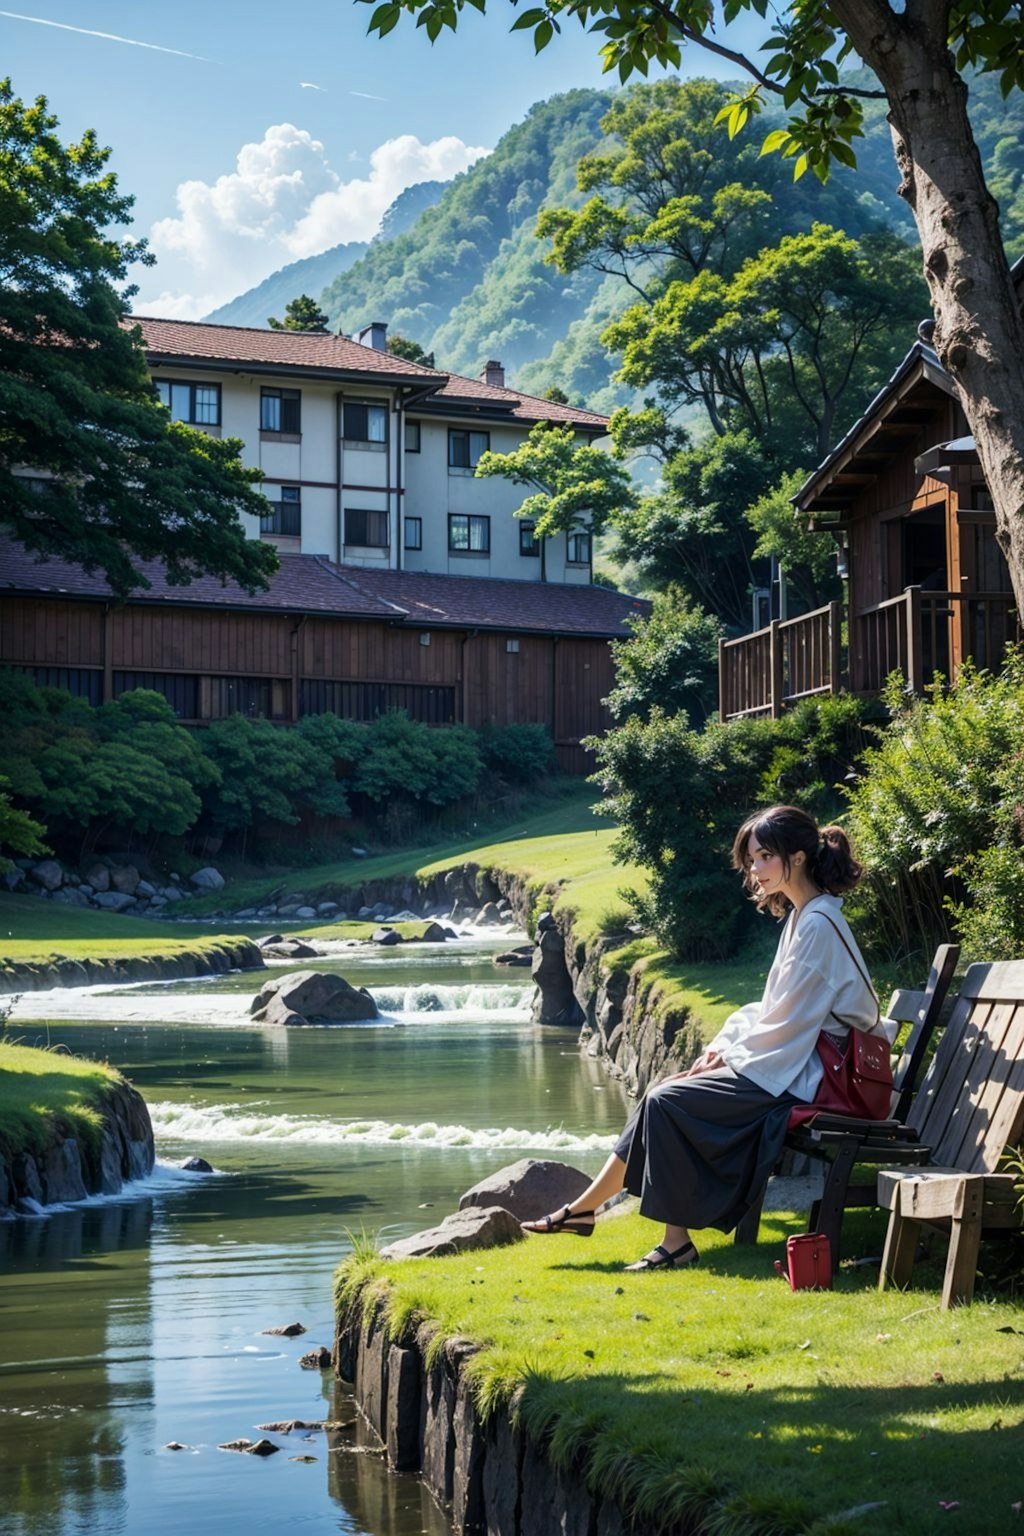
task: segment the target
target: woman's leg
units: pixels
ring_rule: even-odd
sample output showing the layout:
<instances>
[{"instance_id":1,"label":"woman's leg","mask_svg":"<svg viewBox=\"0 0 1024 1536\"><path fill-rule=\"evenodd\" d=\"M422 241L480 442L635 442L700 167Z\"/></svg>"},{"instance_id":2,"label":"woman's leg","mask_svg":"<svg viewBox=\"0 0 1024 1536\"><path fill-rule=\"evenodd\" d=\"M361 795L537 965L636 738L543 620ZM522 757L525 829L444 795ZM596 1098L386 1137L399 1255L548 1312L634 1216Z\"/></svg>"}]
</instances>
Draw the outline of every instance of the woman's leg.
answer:
<instances>
[{"instance_id":1,"label":"woman's leg","mask_svg":"<svg viewBox=\"0 0 1024 1536\"><path fill-rule=\"evenodd\" d=\"M568 1205L568 1215L575 1215L581 1212L591 1213L623 1190L626 1163L616 1153L612 1153L598 1174L581 1194ZM550 1231L546 1217L535 1221L520 1223L525 1231ZM551 1220L556 1222L566 1216L566 1207L559 1212L553 1213Z\"/></svg>"}]
</instances>

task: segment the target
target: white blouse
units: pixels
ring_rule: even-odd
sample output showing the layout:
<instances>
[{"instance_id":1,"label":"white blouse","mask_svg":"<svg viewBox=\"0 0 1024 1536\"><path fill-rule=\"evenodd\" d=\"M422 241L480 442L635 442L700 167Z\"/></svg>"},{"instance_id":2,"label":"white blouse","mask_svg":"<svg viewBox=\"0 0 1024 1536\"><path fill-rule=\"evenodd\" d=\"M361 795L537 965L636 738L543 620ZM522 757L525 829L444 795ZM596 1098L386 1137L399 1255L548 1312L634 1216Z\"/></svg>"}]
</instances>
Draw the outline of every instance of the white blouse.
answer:
<instances>
[{"instance_id":1,"label":"white blouse","mask_svg":"<svg viewBox=\"0 0 1024 1536\"><path fill-rule=\"evenodd\" d=\"M799 913L789 912L760 1002L749 1004L731 1014L707 1049L717 1051L730 1067L775 1097L787 1091L803 1102L812 1102L823 1072L815 1047L821 1029L845 1035L845 1026L873 1030L878 1018L877 1002L865 980L867 970L842 911L842 899L824 893L806 903ZM831 924L835 923L857 958L856 963Z\"/></svg>"}]
</instances>

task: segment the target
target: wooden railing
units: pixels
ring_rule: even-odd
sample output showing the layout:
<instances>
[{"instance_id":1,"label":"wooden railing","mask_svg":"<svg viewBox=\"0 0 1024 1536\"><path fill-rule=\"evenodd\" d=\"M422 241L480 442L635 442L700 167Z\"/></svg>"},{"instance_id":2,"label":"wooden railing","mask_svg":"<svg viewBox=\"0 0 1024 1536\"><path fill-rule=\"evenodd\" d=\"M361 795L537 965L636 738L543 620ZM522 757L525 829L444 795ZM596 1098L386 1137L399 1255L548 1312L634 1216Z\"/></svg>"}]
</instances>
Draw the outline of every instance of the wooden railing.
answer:
<instances>
[{"instance_id":1,"label":"wooden railing","mask_svg":"<svg viewBox=\"0 0 1024 1536\"><path fill-rule=\"evenodd\" d=\"M839 692L840 684L840 649L841 603L834 601L811 613L785 621L775 620L765 628L735 640L719 643L720 720L767 715L777 719L784 707L809 696Z\"/></svg>"},{"instance_id":2,"label":"wooden railing","mask_svg":"<svg viewBox=\"0 0 1024 1536\"><path fill-rule=\"evenodd\" d=\"M934 592L911 586L898 596L852 616L850 628L850 687L857 692L878 692L892 671L901 671L911 692L920 693L936 673L950 679L959 663L970 657L978 667L995 671L1001 666L1008 646L1021 638L1021 627L1013 594Z\"/></svg>"}]
</instances>

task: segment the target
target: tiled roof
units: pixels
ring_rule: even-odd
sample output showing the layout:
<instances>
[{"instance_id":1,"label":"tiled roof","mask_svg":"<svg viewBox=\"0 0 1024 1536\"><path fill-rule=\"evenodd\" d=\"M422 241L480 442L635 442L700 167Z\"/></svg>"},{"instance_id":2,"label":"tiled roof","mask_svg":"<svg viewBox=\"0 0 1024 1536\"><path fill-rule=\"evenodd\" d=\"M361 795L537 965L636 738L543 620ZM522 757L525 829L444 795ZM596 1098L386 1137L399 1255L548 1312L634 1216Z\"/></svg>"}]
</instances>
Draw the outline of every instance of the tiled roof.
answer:
<instances>
[{"instance_id":1,"label":"tiled roof","mask_svg":"<svg viewBox=\"0 0 1024 1536\"><path fill-rule=\"evenodd\" d=\"M125 317L124 326L138 325L142 330L146 352L158 356L200 361L314 369L321 372L372 374L438 383L446 380L447 374L421 366L337 335L227 326L195 322L133 316Z\"/></svg>"},{"instance_id":2,"label":"tiled roof","mask_svg":"<svg viewBox=\"0 0 1024 1536\"><path fill-rule=\"evenodd\" d=\"M481 628L617 637L629 634L623 621L631 613L648 611L649 605L626 594L597 586L461 576L425 572L343 567L332 567L364 592L404 610L410 624Z\"/></svg>"},{"instance_id":3,"label":"tiled roof","mask_svg":"<svg viewBox=\"0 0 1024 1536\"><path fill-rule=\"evenodd\" d=\"M603 433L607 429L608 417L578 407L563 405L507 388L490 385L483 381L452 374L443 388L430 398L429 405L434 408L442 402L474 404L495 408L511 405L511 415L513 419L571 424Z\"/></svg>"},{"instance_id":4,"label":"tiled roof","mask_svg":"<svg viewBox=\"0 0 1024 1536\"><path fill-rule=\"evenodd\" d=\"M623 620L632 612L645 612L649 605L607 588L387 570L337 565L318 555L282 555L268 592L249 595L232 581L222 584L216 577L201 577L184 587L169 584L161 566L144 562L141 567L152 585L131 595L129 602L161 606L200 606L406 622L415 627L479 628L613 638L629 634ZM58 560L40 561L11 539L0 539L0 597L5 592L108 601L112 594L101 573L88 574L80 567Z\"/></svg>"},{"instance_id":5,"label":"tiled roof","mask_svg":"<svg viewBox=\"0 0 1024 1536\"><path fill-rule=\"evenodd\" d=\"M226 326L197 322L130 316L123 321L126 326L137 325L142 329L145 348L151 360L169 358L206 364L222 362L227 366L244 365L360 375L440 387L432 398L445 403L456 413L459 406L506 412L511 419L532 422L543 420L575 425L586 431L604 432L608 418L585 409L558 404L503 387L425 367L337 335Z\"/></svg>"}]
</instances>

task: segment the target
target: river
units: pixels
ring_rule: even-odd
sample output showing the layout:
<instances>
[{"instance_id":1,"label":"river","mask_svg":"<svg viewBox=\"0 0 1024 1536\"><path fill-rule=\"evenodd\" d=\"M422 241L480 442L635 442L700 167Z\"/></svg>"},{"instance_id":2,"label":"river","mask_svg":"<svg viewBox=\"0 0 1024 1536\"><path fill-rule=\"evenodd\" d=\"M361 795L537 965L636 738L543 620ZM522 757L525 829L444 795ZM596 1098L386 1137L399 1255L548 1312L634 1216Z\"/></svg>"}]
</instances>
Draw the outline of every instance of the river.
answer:
<instances>
[{"instance_id":1,"label":"river","mask_svg":"<svg viewBox=\"0 0 1024 1536\"><path fill-rule=\"evenodd\" d=\"M389 1475L367 1443L346 1389L297 1363L307 1349L332 1343L331 1278L338 1262L362 1233L384 1241L434 1223L482 1176L523 1156L556 1156L591 1172L601 1164L624 1118L625 1097L596 1064L579 1058L573 1035L531 1024L529 974L493 967L494 941L465 939L446 945L372 951L362 948L311 963L371 988L384 1016L367 1024L293 1030L254 1028L246 1012L260 979L253 974L162 985L72 990L25 996L14 1014L14 1038L110 1060L142 1090L152 1113L159 1161L154 1177L116 1199L96 1200L37 1218L0 1222L0 1536L234 1536L235 1532L343 1533L347 1536L445 1536L449 1526L415 1477ZM225 1440L261 1438L257 1425L297 1418L350 1423L343 1433L269 1435L283 1450L265 1459L218 1450ZM184 1174L177 1165L194 1153L214 1164L214 1175ZM293 1340L263 1332L294 1322L307 1330Z\"/></svg>"}]
</instances>

